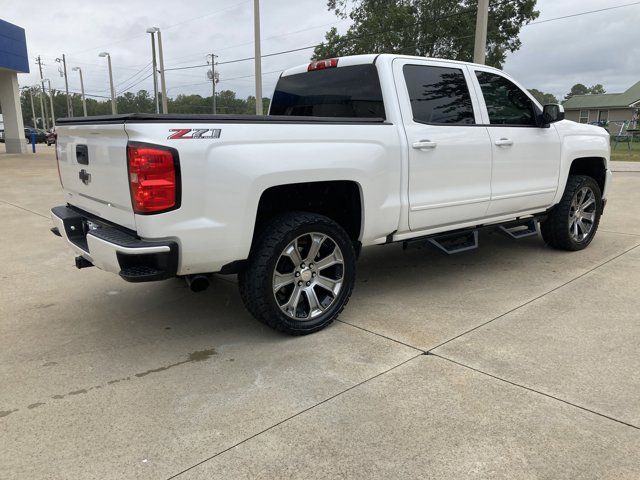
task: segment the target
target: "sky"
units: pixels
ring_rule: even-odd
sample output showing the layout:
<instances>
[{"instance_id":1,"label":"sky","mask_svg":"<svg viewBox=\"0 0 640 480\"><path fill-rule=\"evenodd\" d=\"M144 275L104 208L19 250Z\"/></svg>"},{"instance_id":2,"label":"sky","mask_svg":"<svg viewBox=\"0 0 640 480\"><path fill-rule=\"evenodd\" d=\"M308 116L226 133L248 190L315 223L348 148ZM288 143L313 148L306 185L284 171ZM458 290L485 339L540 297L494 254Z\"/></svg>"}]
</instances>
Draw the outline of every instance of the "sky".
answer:
<instances>
[{"instance_id":1,"label":"sky","mask_svg":"<svg viewBox=\"0 0 640 480\"><path fill-rule=\"evenodd\" d=\"M80 67L83 72L86 94L106 97L110 94L106 59L97 55L104 50L111 54L116 92L143 89L153 92L151 73L151 39L145 28L157 25L162 32L168 96L195 93L210 96L211 84L206 78L207 67L176 70L167 69L206 64L207 53L218 54L220 80L217 89L230 89L245 97L254 93L253 61L233 61L253 56L253 0L58 0L54 2L32 1L29 7L14 0L0 0L0 18L25 28L32 73L19 75L20 86L37 84L39 77L35 57L40 55L44 64L43 73L55 89L65 89L55 59L66 55L70 90L80 92L79 76L70 67ZM508 56L503 69L526 86L554 94L560 98L576 83L603 84L608 92L622 92L640 79L640 3L633 0L538 0L537 8L542 13L535 23L524 27L521 32L522 48ZM350 24L328 11L324 0L261 0L261 23L262 55L310 46L321 42L326 31L333 26L344 32ZM264 58L262 63L264 95L269 97L281 70L307 62L313 50L306 50ZM558 20L554 18L631 3L636 5Z\"/></svg>"}]
</instances>

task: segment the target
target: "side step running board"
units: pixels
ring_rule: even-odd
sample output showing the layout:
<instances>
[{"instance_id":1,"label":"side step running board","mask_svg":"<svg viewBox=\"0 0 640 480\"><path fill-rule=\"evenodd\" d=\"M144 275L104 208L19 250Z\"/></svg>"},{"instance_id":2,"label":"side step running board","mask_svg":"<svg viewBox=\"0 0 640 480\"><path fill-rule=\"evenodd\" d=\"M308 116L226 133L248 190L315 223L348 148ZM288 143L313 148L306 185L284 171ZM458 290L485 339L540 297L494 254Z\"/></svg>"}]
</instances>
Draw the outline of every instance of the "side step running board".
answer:
<instances>
[{"instance_id":1,"label":"side step running board","mask_svg":"<svg viewBox=\"0 0 640 480\"><path fill-rule=\"evenodd\" d=\"M478 230L473 230L462 233L447 234L428 238L427 240L431 245L448 254L454 254L472 250L478 248Z\"/></svg>"},{"instance_id":2,"label":"side step running board","mask_svg":"<svg viewBox=\"0 0 640 480\"><path fill-rule=\"evenodd\" d=\"M518 239L537 235L538 233L537 223L536 219L532 218L524 222L513 223L501 225L497 228L498 231L508 237L514 239Z\"/></svg>"}]
</instances>

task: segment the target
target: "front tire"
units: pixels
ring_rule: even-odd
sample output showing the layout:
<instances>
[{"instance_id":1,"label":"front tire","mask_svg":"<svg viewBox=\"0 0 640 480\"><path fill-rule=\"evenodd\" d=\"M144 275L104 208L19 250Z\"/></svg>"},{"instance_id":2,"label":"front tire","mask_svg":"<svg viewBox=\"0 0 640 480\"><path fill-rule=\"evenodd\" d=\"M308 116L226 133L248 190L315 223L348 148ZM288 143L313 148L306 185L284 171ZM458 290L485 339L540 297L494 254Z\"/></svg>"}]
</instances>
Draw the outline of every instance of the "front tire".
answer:
<instances>
[{"instance_id":1,"label":"front tire","mask_svg":"<svg viewBox=\"0 0 640 480\"><path fill-rule=\"evenodd\" d=\"M540 223L542 237L547 244L553 248L570 251L582 250L590 244L596 234L603 208L601 189L593 178L582 175L570 175L561 201L549 213L548 218Z\"/></svg>"},{"instance_id":2,"label":"front tire","mask_svg":"<svg viewBox=\"0 0 640 480\"><path fill-rule=\"evenodd\" d=\"M325 216L301 212L292 212L277 217L264 227L254 243L247 266L239 275L240 294L247 309L254 317L275 329L293 335L303 335L319 331L334 321L346 306L352 291L355 279L355 253L353 243L342 227Z\"/></svg>"}]
</instances>

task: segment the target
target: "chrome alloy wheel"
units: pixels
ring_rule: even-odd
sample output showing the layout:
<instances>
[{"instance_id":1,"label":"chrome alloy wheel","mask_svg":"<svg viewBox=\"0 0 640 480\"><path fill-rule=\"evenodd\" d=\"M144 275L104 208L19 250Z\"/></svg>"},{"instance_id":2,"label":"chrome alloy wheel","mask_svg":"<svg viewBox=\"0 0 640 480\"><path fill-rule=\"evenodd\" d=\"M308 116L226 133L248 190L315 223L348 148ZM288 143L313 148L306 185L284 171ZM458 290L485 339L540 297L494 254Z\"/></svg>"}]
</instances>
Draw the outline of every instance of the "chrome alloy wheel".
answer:
<instances>
[{"instance_id":1,"label":"chrome alloy wheel","mask_svg":"<svg viewBox=\"0 0 640 480\"><path fill-rule=\"evenodd\" d=\"M334 304L342 288L344 276L344 261L342 252L335 241L325 234L316 232L302 234L285 247L276 264L273 276L273 291L275 299L282 312L292 318L303 320L315 318L323 313Z\"/></svg>"},{"instance_id":2,"label":"chrome alloy wheel","mask_svg":"<svg viewBox=\"0 0 640 480\"><path fill-rule=\"evenodd\" d=\"M583 187L576 192L571 202L569 214L569 234L574 241L579 243L584 241L589 235L593 228L596 216L596 210L597 206L596 201L595 194L591 188L587 187Z\"/></svg>"}]
</instances>

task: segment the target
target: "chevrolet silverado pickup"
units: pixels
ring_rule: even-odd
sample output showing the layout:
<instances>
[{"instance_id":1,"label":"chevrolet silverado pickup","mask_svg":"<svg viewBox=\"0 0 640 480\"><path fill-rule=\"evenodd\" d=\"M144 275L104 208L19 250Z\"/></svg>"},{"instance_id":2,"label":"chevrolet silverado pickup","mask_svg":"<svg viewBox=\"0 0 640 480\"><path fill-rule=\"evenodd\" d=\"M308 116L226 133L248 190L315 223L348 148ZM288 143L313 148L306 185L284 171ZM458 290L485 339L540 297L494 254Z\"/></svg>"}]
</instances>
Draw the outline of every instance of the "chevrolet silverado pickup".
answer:
<instances>
[{"instance_id":1,"label":"chevrolet silverado pickup","mask_svg":"<svg viewBox=\"0 0 640 480\"><path fill-rule=\"evenodd\" d=\"M500 70L481 65L420 57L382 54L353 56L316 61L284 71L277 82L267 116L131 114L58 120L57 164L67 204L52 209L53 232L63 237L75 252L78 268L95 266L133 283L183 277L194 291L205 289L212 273L237 274L241 298L252 315L276 329L298 335L318 331L333 321L345 307L354 286L356 260L362 247L400 242L424 242L452 254L477 247L479 229L496 229L514 238L540 234L548 246L572 252L587 247L596 233L611 179L609 137L604 129L565 120L561 105L540 105L522 86Z\"/></svg>"}]
</instances>

